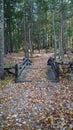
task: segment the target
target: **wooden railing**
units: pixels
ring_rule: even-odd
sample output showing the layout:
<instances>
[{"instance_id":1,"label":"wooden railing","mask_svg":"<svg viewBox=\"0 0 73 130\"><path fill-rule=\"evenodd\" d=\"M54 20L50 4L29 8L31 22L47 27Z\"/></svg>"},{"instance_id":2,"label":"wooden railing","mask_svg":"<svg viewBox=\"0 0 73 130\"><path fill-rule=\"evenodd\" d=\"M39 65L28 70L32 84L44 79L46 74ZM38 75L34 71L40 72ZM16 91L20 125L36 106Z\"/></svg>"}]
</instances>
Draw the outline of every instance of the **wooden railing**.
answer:
<instances>
[{"instance_id":1,"label":"wooden railing","mask_svg":"<svg viewBox=\"0 0 73 130\"><path fill-rule=\"evenodd\" d=\"M26 59L23 59L22 63L18 64L15 65L15 76L16 78L21 75L22 72L25 67L32 64L32 61L28 58L24 58Z\"/></svg>"},{"instance_id":2,"label":"wooden railing","mask_svg":"<svg viewBox=\"0 0 73 130\"><path fill-rule=\"evenodd\" d=\"M16 64L15 66L7 68L4 68L4 69L5 75L6 73L15 75L15 80L21 75L23 71L26 67L27 66L32 64L32 61L28 58L27 58L23 59L23 60L20 64Z\"/></svg>"},{"instance_id":3,"label":"wooden railing","mask_svg":"<svg viewBox=\"0 0 73 130\"><path fill-rule=\"evenodd\" d=\"M50 57L48 60L47 65L50 65L56 77L56 78L60 78L59 77L60 74L73 73L73 62L66 62L68 63L62 62L56 62L54 58Z\"/></svg>"}]
</instances>

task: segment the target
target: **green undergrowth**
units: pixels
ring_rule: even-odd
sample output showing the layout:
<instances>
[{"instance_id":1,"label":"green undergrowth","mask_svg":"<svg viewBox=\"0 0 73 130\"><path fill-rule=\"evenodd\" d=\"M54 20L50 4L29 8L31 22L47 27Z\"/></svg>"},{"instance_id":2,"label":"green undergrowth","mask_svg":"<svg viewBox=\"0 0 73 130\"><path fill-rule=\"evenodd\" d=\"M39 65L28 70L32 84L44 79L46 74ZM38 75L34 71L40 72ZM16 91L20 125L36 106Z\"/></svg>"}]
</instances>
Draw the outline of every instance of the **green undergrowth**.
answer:
<instances>
[{"instance_id":1,"label":"green undergrowth","mask_svg":"<svg viewBox=\"0 0 73 130\"><path fill-rule=\"evenodd\" d=\"M11 74L6 74L3 80L0 80L0 85L5 85L3 86L14 83L15 81L15 77Z\"/></svg>"}]
</instances>

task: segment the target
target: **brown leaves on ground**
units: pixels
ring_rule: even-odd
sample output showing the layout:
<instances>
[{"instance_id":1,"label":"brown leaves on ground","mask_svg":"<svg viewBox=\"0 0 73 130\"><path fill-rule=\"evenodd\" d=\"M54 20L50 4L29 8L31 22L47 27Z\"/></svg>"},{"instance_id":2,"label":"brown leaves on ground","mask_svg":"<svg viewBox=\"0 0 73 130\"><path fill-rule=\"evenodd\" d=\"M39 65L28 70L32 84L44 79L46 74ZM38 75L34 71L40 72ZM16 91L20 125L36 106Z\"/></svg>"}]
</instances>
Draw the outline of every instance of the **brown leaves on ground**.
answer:
<instances>
[{"instance_id":1,"label":"brown leaves on ground","mask_svg":"<svg viewBox=\"0 0 73 130\"><path fill-rule=\"evenodd\" d=\"M33 82L27 82L14 84L10 84L5 87L0 87L0 130L72 130L73 128L72 120L73 116L73 104L72 91L73 83L72 83L66 79L61 78L60 82L56 83L48 81L46 78L46 72L47 62L49 55L49 53L47 57L47 54L43 54L43 58L41 55L39 59L39 56L33 60L34 62L32 66L37 69L34 69L28 73L26 74L26 78L29 79L35 79L31 81ZM37 59L37 63L36 61Z\"/></svg>"}]
</instances>

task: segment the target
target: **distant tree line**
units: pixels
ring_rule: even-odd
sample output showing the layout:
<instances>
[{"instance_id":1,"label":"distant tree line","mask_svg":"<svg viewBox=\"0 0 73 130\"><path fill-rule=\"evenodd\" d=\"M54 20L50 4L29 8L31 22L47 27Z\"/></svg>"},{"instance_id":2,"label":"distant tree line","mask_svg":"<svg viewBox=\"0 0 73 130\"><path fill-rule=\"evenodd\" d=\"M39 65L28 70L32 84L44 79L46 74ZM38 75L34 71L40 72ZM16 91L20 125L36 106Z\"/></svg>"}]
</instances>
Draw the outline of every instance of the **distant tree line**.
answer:
<instances>
[{"instance_id":1,"label":"distant tree line","mask_svg":"<svg viewBox=\"0 0 73 130\"><path fill-rule=\"evenodd\" d=\"M31 0L12 0L4 0L4 17L5 25L4 24L5 31L4 29L5 35L5 51L6 53L9 52L17 51L21 49L23 49L28 52L28 50L30 50L32 54L33 48L40 50L40 48L42 49L46 49L46 50L50 47L55 47L55 49L60 46L60 48L64 47L65 50L68 46L68 45L72 39L73 33L73 8L73 4L72 0L35 0L37 1ZM60 52L63 53L63 52L64 51Z\"/></svg>"}]
</instances>

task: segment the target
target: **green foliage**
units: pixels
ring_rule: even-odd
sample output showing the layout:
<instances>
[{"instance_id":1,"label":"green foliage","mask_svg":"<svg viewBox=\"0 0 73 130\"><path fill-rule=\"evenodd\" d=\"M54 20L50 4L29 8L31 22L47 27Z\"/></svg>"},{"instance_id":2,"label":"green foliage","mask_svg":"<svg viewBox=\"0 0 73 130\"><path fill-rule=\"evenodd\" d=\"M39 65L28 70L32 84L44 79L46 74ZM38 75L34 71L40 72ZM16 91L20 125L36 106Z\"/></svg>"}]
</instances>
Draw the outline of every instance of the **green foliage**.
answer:
<instances>
[{"instance_id":1,"label":"green foliage","mask_svg":"<svg viewBox=\"0 0 73 130\"><path fill-rule=\"evenodd\" d=\"M5 85L10 84L14 83L14 79L13 75L9 74L7 74L6 73L5 78L4 80L0 80L0 85L7 86Z\"/></svg>"},{"instance_id":2,"label":"green foliage","mask_svg":"<svg viewBox=\"0 0 73 130\"><path fill-rule=\"evenodd\" d=\"M69 37L73 36L73 28L70 28L67 30Z\"/></svg>"},{"instance_id":3,"label":"green foliage","mask_svg":"<svg viewBox=\"0 0 73 130\"><path fill-rule=\"evenodd\" d=\"M27 39L28 44L29 42L29 27L31 24L32 32L32 37L34 46L37 46L42 42L45 42L46 46L47 45L51 42L54 44L53 39L50 41L52 34L52 38L54 37L53 34L54 35L52 27L52 12L56 13L55 14L55 28L56 34L58 34L60 33L61 17L61 10L63 14L63 20L67 22L67 27L66 27L68 31L68 36L71 37L72 37L73 33L73 24L70 25L70 28L68 28L68 21L70 20L72 24L72 20L69 18L72 18L72 14L73 8L72 10L73 1L71 0L67 1L63 1L63 6L62 6L60 1L58 0L39 0L33 1L35 0L29 0L31 1L25 0L26 1L22 0L12 0L14 1L6 0L8 1L4 1L4 6L5 14L4 12L5 20L5 50L8 51L9 51L10 43L12 43L12 46L14 51L21 50L21 48L25 47L24 44L24 35L25 37L24 30L25 30L24 25L25 16L24 15L24 10L26 13L26 19L27 25L26 24L27 29L26 32L28 38ZM48 36L48 40L46 45L46 36ZM59 37L57 37L57 41L59 41ZM10 31L9 30L9 24L10 26ZM66 33L65 31L64 29L64 33ZM9 36L9 32L11 34ZM10 40L10 36L11 35L11 38ZM43 43L42 44L40 45L43 45ZM30 44L29 47L30 49ZM40 43L39 42L40 40Z\"/></svg>"}]
</instances>

